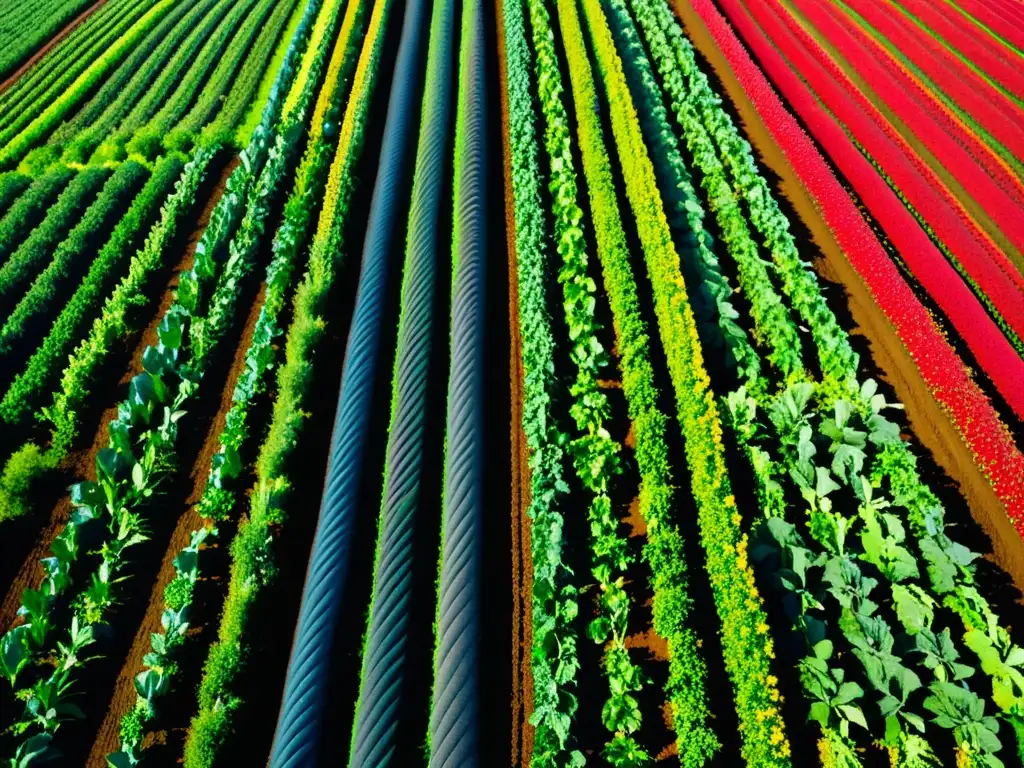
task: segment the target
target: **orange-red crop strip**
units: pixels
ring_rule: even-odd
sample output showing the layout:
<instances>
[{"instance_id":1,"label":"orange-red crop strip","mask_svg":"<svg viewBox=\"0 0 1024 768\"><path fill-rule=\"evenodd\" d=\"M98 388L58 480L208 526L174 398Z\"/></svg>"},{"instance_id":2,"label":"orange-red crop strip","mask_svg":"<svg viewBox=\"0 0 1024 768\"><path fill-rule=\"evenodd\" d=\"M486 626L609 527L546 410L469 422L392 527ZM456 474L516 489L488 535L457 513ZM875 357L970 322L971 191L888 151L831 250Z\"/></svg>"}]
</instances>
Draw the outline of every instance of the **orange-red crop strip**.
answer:
<instances>
[{"instance_id":1,"label":"orange-red crop strip","mask_svg":"<svg viewBox=\"0 0 1024 768\"><path fill-rule=\"evenodd\" d=\"M1024 114L1011 102L964 66L927 35L918 36L904 24L904 18L891 9L882 7L874 0L841 0L891 44L929 79L934 87L938 88L1019 161L1024 161Z\"/></svg>"},{"instance_id":2,"label":"orange-red crop strip","mask_svg":"<svg viewBox=\"0 0 1024 768\"><path fill-rule=\"evenodd\" d=\"M809 128L837 164L846 165L866 177L871 176L899 209L906 213L856 149L778 56L768 56L770 44L745 14L732 17L732 23L758 57L766 71L761 71L711 0L689 0L735 72L747 96L823 214L825 220L849 260L894 328L921 372L932 393L947 412L993 486L1019 532L1024 533L1024 459L1008 430L961 360L891 260L806 133L781 103L773 85L789 99L803 100L807 107L800 114Z\"/></svg>"},{"instance_id":3,"label":"orange-red crop strip","mask_svg":"<svg viewBox=\"0 0 1024 768\"><path fill-rule=\"evenodd\" d=\"M929 91L910 79L863 31L836 8L829 14L824 6L810 0L790 0L828 42L869 85L874 94L897 115L943 164L972 198L980 204L1018 250L1024 250L1024 227L1018 225L1024 215L1024 190L1019 179L1005 171L1005 167L996 162L997 158L975 135L950 119ZM994 244L985 244L990 256L1024 291L1024 279ZM965 217L969 216L955 197L947 195L947 199Z\"/></svg>"}]
</instances>

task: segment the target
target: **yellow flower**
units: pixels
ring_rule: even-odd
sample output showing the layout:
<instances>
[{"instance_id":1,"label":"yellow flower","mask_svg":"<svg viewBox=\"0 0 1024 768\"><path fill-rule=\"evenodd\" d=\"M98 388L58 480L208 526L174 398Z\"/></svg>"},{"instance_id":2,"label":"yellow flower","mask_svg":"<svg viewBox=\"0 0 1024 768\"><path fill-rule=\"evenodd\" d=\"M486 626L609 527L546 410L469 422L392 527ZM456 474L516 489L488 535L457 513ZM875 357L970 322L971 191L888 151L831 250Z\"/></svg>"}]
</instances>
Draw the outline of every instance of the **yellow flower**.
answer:
<instances>
[{"instance_id":1,"label":"yellow flower","mask_svg":"<svg viewBox=\"0 0 1024 768\"><path fill-rule=\"evenodd\" d=\"M767 633L769 629L768 625L765 622L761 621L757 624L756 630L758 634L763 634ZM772 682L768 684L773 684Z\"/></svg>"}]
</instances>

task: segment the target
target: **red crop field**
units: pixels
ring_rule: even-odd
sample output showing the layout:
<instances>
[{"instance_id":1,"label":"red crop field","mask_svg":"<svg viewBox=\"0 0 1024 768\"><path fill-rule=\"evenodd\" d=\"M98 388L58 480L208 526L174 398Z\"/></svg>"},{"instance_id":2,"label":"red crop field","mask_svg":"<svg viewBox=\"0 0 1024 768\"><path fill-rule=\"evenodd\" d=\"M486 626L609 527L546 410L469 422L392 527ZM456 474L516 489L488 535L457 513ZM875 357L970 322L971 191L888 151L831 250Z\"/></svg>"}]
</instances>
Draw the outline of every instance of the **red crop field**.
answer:
<instances>
[{"instance_id":1,"label":"red crop field","mask_svg":"<svg viewBox=\"0 0 1024 768\"><path fill-rule=\"evenodd\" d=\"M753 768L1013 768L1024 759L1024 4L1006 0L0 0L0 754L7 765L410 768L742 766Z\"/></svg>"}]
</instances>

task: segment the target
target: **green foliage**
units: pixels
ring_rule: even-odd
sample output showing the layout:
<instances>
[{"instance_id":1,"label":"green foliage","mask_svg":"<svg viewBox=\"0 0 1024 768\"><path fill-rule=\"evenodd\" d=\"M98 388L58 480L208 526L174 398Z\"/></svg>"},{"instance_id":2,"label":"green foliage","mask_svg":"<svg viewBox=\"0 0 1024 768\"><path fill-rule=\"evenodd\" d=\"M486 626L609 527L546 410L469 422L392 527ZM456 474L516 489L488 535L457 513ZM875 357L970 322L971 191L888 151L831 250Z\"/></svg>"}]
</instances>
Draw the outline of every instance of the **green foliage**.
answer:
<instances>
[{"instance_id":1,"label":"green foliage","mask_svg":"<svg viewBox=\"0 0 1024 768\"><path fill-rule=\"evenodd\" d=\"M235 75L229 79L230 91L218 100L211 102L204 117L202 110L195 110L173 130L164 144L171 148L184 147L197 140L209 144L215 143L229 145L237 143L236 127L248 110L265 102L266 94L259 93L261 80L278 71L280 64L266 66L276 46L284 46L286 50L291 38L284 29L286 22L302 15L305 6L296 0L289 0L274 6L272 14L259 29L259 33ZM247 144L251 134L247 134L242 145Z\"/></svg>"},{"instance_id":2,"label":"green foliage","mask_svg":"<svg viewBox=\"0 0 1024 768\"><path fill-rule=\"evenodd\" d=\"M93 151L90 162L95 163L121 159L127 155L124 145L165 106L173 101L176 87L184 80L200 49L222 22L227 14L235 5L216 2L210 7L205 7L203 15L194 24L184 25L171 37L175 44L167 53L169 57L161 62L151 84L122 102L120 97L110 105L111 118L117 118L109 128L117 128L113 131L98 131L106 124L102 120L89 129L78 133L66 151L76 154Z\"/></svg>"},{"instance_id":3,"label":"green foliage","mask_svg":"<svg viewBox=\"0 0 1024 768\"><path fill-rule=\"evenodd\" d=\"M0 418L8 425L24 423L39 400L50 388L68 354L100 307L100 301L124 270L123 266L160 213L160 204L182 172L183 163L175 157L168 157L158 163L145 187L137 196L91 264L80 286L66 303L43 342L31 357L24 372L17 376L0 403ZM11 341L17 338L16 326L8 322ZM129 273L138 272L137 268L128 268ZM174 203L168 200L168 209Z\"/></svg>"},{"instance_id":4,"label":"green foliage","mask_svg":"<svg viewBox=\"0 0 1024 768\"><path fill-rule=\"evenodd\" d=\"M788 381L804 377L800 342L796 326L773 286L767 263L762 259L748 226L739 200L692 104L684 96L687 89L678 71L668 71L665 84L691 157L701 176L701 183L729 254L736 264L739 283L750 304L754 338L769 348L768 358ZM657 83L636 29L622 2L611 4L610 25L624 53L625 71L638 105L642 123L649 122L648 135L673 137L666 121ZM726 340L734 337L735 329L723 328Z\"/></svg>"},{"instance_id":5,"label":"green foliage","mask_svg":"<svg viewBox=\"0 0 1024 768\"><path fill-rule=\"evenodd\" d=\"M56 464L34 444L28 443L20 448L9 458L0 477L0 522L20 517L31 511L30 494L40 478L55 468Z\"/></svg>"},{"instance_id":6,"label":"green foliage","mask_svg":"<svg viewBox=\"0 0 1024 768\"><path fill-rule=\"evenodd\" d=\"M234 137L234 127L246 109L258 84L264 66L278 35L288 18L294 0L272 3L250 14L245 23L232 38L229 46L189 111L171 130L163 140L163 146L172 151L183 151L191 147L201 128L207 143L230 144Z\"/></svg>"},{"instance_id":7,"label":"green foliage","mask_svg":"<svg viewBox=\"0 0 1024 768\"><path fill-rule=\"evenodd\" d=\"M351 166L358 156L373 80L350 79L357 61L351 35L359 35L366 8L362 3L349 4L342 27L350 37L337 40L332 56L343 61L329 101L331 106L323 119L334 126L351 82L352 94L337 154L327 174L335 134L332 129L316 134L321 138L307 148L292 195L285 207L286 217L274 240L274 255L268 275L268 305L260 317L268 334L284 299L284 290L295 259L302 250L314 211L311 201L321 199L325 183L329 190L310 257L310 266L293 299L293 320L287 334L284 363L278 370L277 393L268 433L257 464L257 481L249 517L241 523L231 546L231 577L216 642L210 648L200 685L198 714L193 718L185 748L185 765L196 768L213 764L224 751L242 703L236 692L239 676L247 670L249 615L277 578L270 526L286 523L286 503L290 486L283 474L296 446L294 439L308 415L303 408L312 380L312 353L324 330L323 314L334 274L340 234L352 189ZM244 377L245 395L222 438L222 446L247 439L246 410L263 385L257 383L266 370L268 335L260 333L250 351L250 376ZM288 114L300 126L319 77L317 63L297 107ZM234 460L215 465L209 487L226 486L237 480ZM370 56L369 67L373 67L380 52L382 33L377 32L366 40L363 56ZM339 4L327 3L322 12L334 20ZM318 55L324 56L332 36L327 34ZM302 24L295 35L306 36L306 24ZM379 5L375 18L379 22L385 6ZM206 494L200 509L210 510ZM287 139L288 144L296 144L296 135Z\"/></svg>"},{"instance_id":8,"label":"green foliage","mask_svg":"<svg viewBox=\"0 0 1024 768\"><path fill-rule=\"evenodd\" d=\"M667 641L669 649L669 676L665 684L681 761L688 766L702 765L720 748L710 724L706 687L707 669L695 634L689 626L691 603L683 541L672 515L674 491L665 436L667 418L657 407L658 395L654 380L648 332L641 315L638 295L615 193L612 171L597 111L585 106L599 103L580 34L578 19L570 6L559 10L577 114L579 139L604 282L613 314L624 389L635 442L635 455L640 475L640 512L646 523L648 541L644 553L652 572L654 630ZM628 738L615 737L604 750L604 758L627 766L644 758Z\"/></svg>"},{"instance_id":9,"label":"green foliage","mask_svg":"<svg viewBox=\"0 0 1024 768\"><path fill-rule=\"evenodd\" d=\"M179 50L186 35L199 26L217 0L190 1L177 4L114 71L90 100L69 119L62 123L49 139L48 145L63 146L62 159L68 163L86 163L98 144L109 136L119 123L155 84L175 52Z\"/></svg>"},{"instance_id":10,"label":"green foliage","mask_svg":"<svg viewBox=\"0 0 1024 768\"><path fill-rule=\"evenodd\" d=\"M721 421L704 364L696 324L657 189L655 173L645 147L642 132L612 36L599 4L593 0L585 0L583 5L597 65L610 107L612 131L622 166L626 194L632 209L654 293L655 311L676 398L677 415L685 440L685 447L708 573L722 630L721 635L725 666L732 682L742 738L741 752L746 760L762 765L789 766L789 748L780 711L776 677L771 674L774 646L753 574L747 559L748 540L742 530L726 467Z\"/></svg>"},{"instance_id":11,"label":"green foliage","mask_svg":"<svg viewBox=\"0 0 1024 768\"><path fill-rule=\"evenodd\" d=\"M150 120L133 134L125 146L127 153L152 158L161 152L175 125L193 110L205 115L210 107L218 102L229 85L230 76L239 62L257 27L274 4L268 0L243 0L232 5L221 23L214 28L202 47L187 52L187 69L168 99L159 102L159 108ZM123 127L118 133L124 135Z\"/></svg>"},{"instance_id":12,"label":"green foliage","mask_svg":"<svg viewBox=\"0 0 1024 768\"><path fill-rule=\"evenodd\" d=\"M104 168L87 168L75 176L48 211L42 221L7 259L0 269L0 315L7 315L24 291L27 283L37 275L60 241L64 238L110 175L110 171Z\"/></svg>"},{"instance_id":13,"label":"green foliage","mask_svg":"<svg viewBox=\"0 0 1024 768\"><path fill-rule=\"evenodd\" d=\"M139 3L122 0L112 0L90 15L88 19L52 51L16 80L0 97L0 129L6 136L10 127L14 132L22 129L50 101L73 82L78 75L94 61L96 57L112 45L123 32L152 6L153 0Z\"/></svg>"},{"instance_id":14,"label":"green foliage","mask_svg":"<svg viewBox=\"0 0 1024 768\"><path fill-rule=\"evenodd\" d=\"M4 79L16 69L18 65L75 16L89 5L88 0L56 0L55 2L14 4L5 9L5 14L0 26L0 79Z\"/></svg>"},{"instance_id":15,"label":"green foliage","mask_svg":"<svg viewBox=\"0 0 1024 768\"><path fill-rule=\"evenodd\" d=\"M119 219L127 203L145 182L148 172L138 163L131 161L120 166L107 180L95 201L91 204L64 239L54 250L49 264L33 281L27 291L11 312L0 330L0 353L10 353L13 347L29 333L38 328L37 318L53 305L61 303L66 291L61 290L75 275L87 258L87 251L93 248L98 237L106 234L114 220ZM74 222L76 217L66 209L61 210L59 200L54 209L66 217L66 224ZM0 269L0 281L4 273Z\"/></svg>"},{"instance_id":16,"label":"green foliage","mask_svg":"<svg viewBox=\"0 0 1024 768\"><path fill-rule=\"evenodd\" d=\"M858 358L824 300L816 277L799 255L787 221L763 176L759 171L749 143L742 137L703 73L697 67L692 44L686 38L676 18L664 0L629 0L632 8L689 146L697 158L717 157L728 174L737 199L743 202L750 221L770 254L784 292L803 321L811 329L828 389L834 386L842 388L857 369Z\"/></svg>"},{"instance_id":17,"label":"green foliage","mask_svg":"<svg viewBox=\"0 0 1024 768\"><path fill-rule=\"evenodd\" d=\"M24 238L41 220L49 207L77 174L69 168L58 167L53 169L35 180L15 201L0 220L0 262L5 262L21 243Z\"/></svg>"},{"instance_id":18,"label":"green foliage","mask_svg":"<svg viewBox=\"0 0 1024 768\"><path fill-rule=\"evenodd\" d=\"M534 763L563 750L577 703L573 690L577 668L575 616L577 609L571 572L562 559L563 517L559 509L559 497L568 491L564 474L566 436L560 432L552 413L552 396L557 384L554 374L554 341L547 311L548 270L540 192L539 151L532 100L530 74L532 68L521 1L502 2L505 38L515 230L515 243L524 382L522 425L530 452L530 506L533 577L532 622L534 630L531 664L534 680L533 725L541 724L535 744ZM565 758L578 763L582 756L572 751Z\"/></svg>"},{"instance_id":19,"label":"green foliage","mask_svg":"<svg viewBox=\"0 0 1024 768\"><path fill-rule=\"evenodd\" d=\"M174 4L174 0L158 0L137 22L132 25L102 54L88 65L85 70L38 113L24 129L15 134L9 129L0 134L0 141L5 143L0 152L0 168L7 168L17 163L31 147L45 138L64 116L89 94L102 77L125 57L139 39L147 33Z\"/></svg>"},{"instance_id":20,"label":"green foliage","mask_svg":"<svg viewBox=\"0 0 1024 768\"><path fill-rule=\"evenodd\" d=\"M0 220L3 217L18 198L31 184L32 178L26 175L15 172L0 173Z\"/></svg>"}]
</instances>

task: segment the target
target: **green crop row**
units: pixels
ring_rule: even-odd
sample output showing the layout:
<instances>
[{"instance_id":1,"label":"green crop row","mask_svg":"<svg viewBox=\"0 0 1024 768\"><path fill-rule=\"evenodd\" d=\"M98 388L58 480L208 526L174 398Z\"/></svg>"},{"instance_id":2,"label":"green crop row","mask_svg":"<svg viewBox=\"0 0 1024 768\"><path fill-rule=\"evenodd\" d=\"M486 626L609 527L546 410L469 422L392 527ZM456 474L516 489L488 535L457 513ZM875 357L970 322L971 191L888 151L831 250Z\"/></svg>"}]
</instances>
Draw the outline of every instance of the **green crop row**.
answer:
<instances>
[{"instance_id":1,"label":"green crop row","mask_svg":"<svg viewBox=\"0 0 1024 768\"><path fill-rule=\"evenodd\" d=\"M682 128L688 133L687 144L701 154L716 153L728 171L737 196L744 201L752 224L765 243L781 278L783 291L812 333L822 370L830 387L841 391L849 377L856 371L858 359L824 301L816 278L800 257L786 220L762 175L757 170L749 143L741 137L718 96L712 92L706 76L697 67L692 46L683 34L669 7L663 2L631 0L630 5L641 28L652 57Z\"/></svg>"},{"instance_id":2,"label":"green crop row","mask_svg":"<svg viewBox=\"0 0 1024 768\"><path fill-rule=\"evenodd\" d=\"M22 193L28 188L32 181L31 177L15 172L0 173L0 221Z\"/></svg>"},{"instance_id":3,"label":"green crop row","mask_svg":"<svg viewBox=\"0 0 1024 768\"><path fill-rule=\"evenodd\" d=\"M26 702L25 714L13 726L18 736L33 733L20 743L15 759L46 753L61 722L74 714L63 701L73 683L81 649L95 643L94 627L103 623L117 596L114 588L125 550L145 539L142 508L152 494L154 483L167 473L180 419L187 413L181 408L197 394L203 373L227 326L232 322L243 278L258 246L273 193L285 170L287 151L279 145L266 162L269 125L279 116L282 101L272 89L270 102L239 166L232 174L196 248L193 266L180 275L176 300L159 324L157 345L148 346L143 355L144 372L131 379L128 399L118 407L118 417L109 425L110 445L97 455L97 482L85 481L72 487L74 514L54 545L54 557L43 560L47 575L41 590L27 590L22 610L27 620L0 639L4 652L4 674L14 686L19 673L46 648L52 624L49 614L53 600L71 586L71 569L79 554L81 529L106 517L107 533L101 549L101 562L76 604L68 644L58 643L57 668L51 676L38 679L18 697ZM159 669L144 672L146 694L157 695L163 683ZM183 609L164 616L166 630L179 635L184 624ZM205 167L212 151L200 151L192 164ZM295 72L287 63L279 77L286 83ZM33 717L41 706L49 712L45 718Z\"/></svg>"},{"instance_id":4,"label":"green crop row","mask_svg":"<svg viewBox=\"0 0 1024 768\"><path fill-rule=\"evenodd\" d=\"M175 188L162 207L160 219L154 224L141 250L130 261L127 273L106 300L101 313L94 321L88 333L67 359L60 385L53 395L53 406L41 409L42 416L53 424L49 448L44 451L34 442L27 442L9 459L0 478L0 493L10 501L17 500L17 513L23 513L25 497L35 479L58 464L74 444L80 424L78 410L86 403L97 372L106 360L113 344L128 335L134 315L155 273L163 264L181 217L195 202L196 193L214 153L204 151L186 165ZM55 336L53 345L44 345L48 374L61 363L66 345L73 344L79 335ZM72 314L66 324L59 327L58 333L73 324L77 331L79 319ZM32 379L22 378L17 388L32 387ZM90 291L88 305L98 300L98 296ZM18 411L24 413L25 406L17 405ZM80 305L73 304L76 316ZM30 373L40 370L30 366Z\"/></svg>"},{"instance_id":5,"label":"green crop row","mask_svg":"<svg viewBox=\"0 0 1024 768\"><path fill-rule=\"evenodd\" d=\"M190 329L191 366L200 365L210 355L228 325L237 301L240 284L251 267L261 242L265 221L278 185L288 172L304 126L305 108L297 115L290 116L274 135L275 141L259 179L250 187L245 214L231 243L224 273L211 299L205 317L196 317ZM294 249L278 248L268 267L264 301L246 356L246 370L236 383L232 398L233 402L221 439L222 443L232 435L244 439L246 413L256 395L265 391L264 377L273 366L274 319L283 307L292 276ZM145 669L136 676L137 704L121 721L121 750L108 756L110 762L134 765L141 761L146 724L157 716L156 702L174 686L177 667L172 661L177 649L185 639L184 632L188 621L177 622L170 620L162 633L153 639L151 652L144 661ZM190 543L175 560L176 576L164 591L165 607L163 616L186 617L193 598L192 591L199 574L199 545L218 534L213 524L206 524L191 533ZM214 461L213 471L222 470L225 477L242 464L231 464L232 455L221 452ZM225 519L231 508L215 510L200 503L200 511L214 520ZM306 108L313 98L310 93L303 104Z\"/></svg>"},{"instance_id":6,"label":"green crop row","mask_svg":"<svg viewBox=\"0 0 1024 768\"><path fill-rule=\"evenodd\" d=\"M194 110L203 112L218 101L230 85L230 77L235 67L244 55L251 38L274 5L270 0L244 0L233 7L201 49L189 56L189 68L171 95L149 121L131 136L125 147L129 154L140 154L146 157L154 157L164 149L164 142L174 127Z\"/></svg>"},{"instance_id":7,"label":"green crop row","mask_svg":"<svg viewBox=\"0 0 1024 768\"><path fill-rule=\"evenodd\" d=\"M0 354L10 357L16 345L24 346L27 334L35 332L42 321L64 303L68 284L89 266L88 251L95 247L97 240L105 235L120 218L125 207L147 180L148 171L138 163L128 162L119 167L109 178L97 197L54 251L49 264L33 281L0 329ZM76 219L71 216L69 224Z\"/></svg>"},{"instance_id":8,"label":"green crop row","mask_svg":"<svg viewBox=\"0 0 1024 768\"><path fill-rule=\"evenodd\" d=\"M531 668L534 682L532 725L537 727L533 760L535 765L555 765L554 760L568 749L571 723L578 706L574 690L578 664L575 619L578 613L577 591L572 582L572 572L563 560L563 518L558 501L569 489L564 477L566 457L563 436L554 418L552 401L557 385L554 366L555 343L548 311L547 287L549 279L541 198L539 152L531 83L532 61L521 0L502 0L508 98L515 239L524 378L522 425L530 453L530 493L531 545L533 572ZM574 751L565 756L578 764L583 755Z\"/></svg>"},{"instance_id":9,"label":"green crop row","mask_svg":"<svg viewBox=\"0 0 1024 768\"><path fill-rule=\"evenodd\" d=\"M263 106L276 79L275 74L279 69L289 49L291 40L304 15L305 6L300 3L295 5L287 26L277 43L273 56L264 71L260 84L250 102L244 117L239 123L233 144L240 146L247 144L252 132L259 122ZM289 111L286 105L285 114Z\"/></svg>"},{"instance_id":10,"label":"green crop row","mask_svg":"<svg viewBox=\"0 0 1024 768\"><path fill-rule=\"evenodd\" d=\"M98 144L110 134L144 94L150 91L168 63L168 59L181 47L182 39L192 30L200 26L203 19L216 4L216 0L190 1L179 4L156 26L111 75L91 99L68 120L62 123L49 139L48 144L63 147L62 156L64 162L85 163Z\"/></svg>"},{"instance_id":11,"label":"green crop row","mask_svg":"<svg viewBox=\"0 0 1024 768\"><path fill-rule=\"evenodd\" d=\"M73 170L63 167L56 167L34 181L14 201L0 221L0 262L5 262L43 217L49 207L58 197L76 175Z\"/></svg>"},{"instance_id":12,"label":"green crop row","mask_svg":"<svg viewBox=\"0 0 1024 768\"><path fill-rule=\"evenodd\" d=\"M287 494L290 487L284 473L295 447L295 440L309 414L304 408L312 380L313 350L325 331L323 316L340 254L339 239L353 189L352 169L362 147L362 134L373 84L373 74L381 46L380 22L386 4L376 4L354 80L358 45L367 8L364 2L349 2L313 118L333 125L344 104L348 102L336 151L325 180L321 181L333 145L334 131L314 122L303 167L306 178L300 181L286 207L286 223L275 239L277 252L292 259L297 256L313 211L307 208L310 199L323 199L322 213L310 253L308 269L293 298L293 319L286 336L284 360L277 373L277 392L268 433L260 451L249 517L241 523L231 546L232 563L230 580L216 641L209 650L200 687L198 711L192 721L185 749L185 765L194 768L211 765L225 749L228 736L234 731L242 702L236 692L239 680L246 671L252 649L249 618L274 582L276 571L273 539L267 535L271 527L285 523ZM326 5L312 34L315 42L332 39L331 30L341 2ZM304 61L296 80L313 88L317 78ZM285 101L286 109L295 103L294 90ZM221 505L220 499L206 502Z\"/></svg>"},{"instance_id":13,"label":"green crop row","mask_svg":"<svg viewBox=\"0 0 1024 768\"><path fill-rule=\"evenodd\" d=\"M1024 658L974 585L974 554L949 537L940 502L921 481L913 455L883 411L899 405L887 403L871 379L857 380L857 357L825 301L810 267L799 258L786 221L757 167L752 153L695 64L692 50L665 3L636 0L633 7L669 91L679 100L685 99L706 130L698 145L706 152L719 154L758 231L764 237L786 295L809 328L821 363L823 382L791 385L770 399L763 391L752 397L743 388L727 397L733 432L750 461L764 515L756 523L758 557L775 571L793 619L807 646L798 668L812 718L822 726L821 753L836 764L859 765L857 733L878 738L902 765L938 763L927 738L936 728L952 730L960 764L1002 765L993 753L999 750L998 725L976 692L975 669L964 663L966 649L974 654L989 682L998 714L1017 730L1021 724ZM803 498L806 519L787 518L787 497ZM833 612L839 613L838 632L825 632ZM868 699L861 684L882 696L876 705ZM896 639L892 626L905 634Z\"/></svg>"},{"instance_id":14,"label":"green crop row","mask_svg":"<svg viewBox=\"0 0 1024 768\"><path fill-rule=\"evenodd\" d=\"M540 105L546 119L545 136L551 170L550 188L557 190L553 197L555 242L563 261L558 278L563 287L563 306L576 377L570 388L570 413L576 425L577 435L567 446L581 486L592 495L588 510L591 535L591 572L598 584L598 616L588 624L587 636L604 647L603 671L607 678L610 692L602 711L602 721L612 735L601 754L614 766L638 765L650 758L632 736L641 729L642 717L637 697L645 680L626 647L631 599L622 583L631 560L626 539L620 535L609 492L612 478L620 471L617 454L622 447L609 435L606 424L611 412L608 400L598 383L599 372L608 364L608 356L596 337L600 327L595 318L597 285L588 274L588 261L582 229L583 213L576 204L578 194L570 142L571 128L561 97L562 85L547 12L542 3L531 3L531 20L537 60ZM574 6L558 8L574 90L579 79L589 81L590 75Z\"/></svg>"},{"instance_id":15,"label":"green crop row","mask_svg":"<svg viewBox=\"0 0 1024 768\"><path fill-rule=\"evenodd\" d=\"M167 447L173 444L181 412L177 405L194 390L194 383L180 376L176 364L184 339L183 326L187 311L175 305L161 323L158 346L149 348L145 357L146 371L132 379L128 400L119 407L118 416L110 425L110 446L97 454L96 481L85 481L72 487L71 500L75 512L51 544L52 557L43 559L45 577L39 589L26 589L20 611L26 620L0 637L3 661L1 671L14 689L26 674L34 679L18 690L26 709L11 728L20 740L14 759L23 761L51 753L53 736L64 721L78 714L66 701L81 665L86 662L80 651L96 642L95 627L103 623L116 598L115 586L124 550L144 540L142 520L137 508L153 494L153 483L167 463ZM57 628L51 615L54 602L72 588L72 568L85 552L85 541L95 542L96 531L103 524L101 561L76 601L66 641L52 648L52 635ZM51 674L32 662L51 654L57 659ZM202 160L185 171L193 170L206 165ZM197 187L201 172L191 174ZM46 712L46 717L34 717L39 710Z\"/></svg>"},{"instance_id":16,"label":"green crop row","mask_svg":"<svg viewBox=\"0 0 1024 768\"><path fill-rule=\"evenodd\" d=\"M111 174L107 168L89 168L77 174L47 211L44 218L6 259L0 269L0 316L7 315L25 290L27 284L37 276L57 245L68 233L78 218L94 200L98 192Z\"/></svg>"},{"instance_id":17,"label":"green crop row","mask_svg":"<svg viewBox=\"0 0 1024 768\"><path fill-rule=\"evenodd\" d=\"M22 373L17 376L0 403L0 417L8 426L24 423L41 396L48 391L66 357L100 307L103 298L123 272L132 252L159 215L160 205L181 173L183 164L177 157L168 157L157 165L145 187L136 197L88 268L88 272L72 296L62 306L61 312ZM16 326L8 322L10 337L12 341L18 338ZM44 294L51 289L40 283L39 291Z\"/></svg>"},{"instance_id":18,"label":"green crop row","mask_svg":"<svg viewBox=\"0 0 1024 768\"><path fill-rule=\"evenodd\" d=\"M8 168L19 162L34 145L46 138L62 119L84 99L109 71L127 56L135 44L153 27L174 4L174 0L160 0L119 36L114 43L43 107L41 111L26 110L25 115L31 115L31 122L19 129L12 126L0 133L0 168Z\"/></svg>"},{"instance_id":19,"label":"green crop row","mask_svg":"<svg viewBox=\"0 0 1024 768\"><path fill-rule=\"evenodd\" d=\"M5 130L17 121L31 119L32 112L25 113L27 108L50 99L77 76L136 19L148 9L149 3L133 3L128 0L110 0L69 36L0 95L0 130Z\"/></svg>"},{"instance_id":20,"label":"green crop row","mask_svg":"<svg viewBox=\"0 0 1024 768\"><path fill-rule=\"evenodd\" d=\"M89 0L59 0L55 2L47 2L36 0L36 2L22 2L8 7L3 19L0 23L0 78L5 78L64 25L71 21L73 17L89 5Z\"/></svg>"},{"instance_id":21,"label":"green crop row","mask_svg":"<svg viewBox=\"0 0 1024 768\"><path fill-rule=\"evenodd\" d=\"M124 144L162 108L169 102L195 62L198 51L225 20L227 13L238 6L215 1L192 27L181 26L177 31L184 35L169 52L170 58L161 64L151 85L138 94L125 113L120 117L115 130L108 135L91 136L88 131L82 135L82 140L87 142L87 146L93 145L97 139L102 142L93 152L89 162L101 162L125 156Z\"/></svg>"},{"instance_id":22,"label":"green crop row","mask_svg":"<svg viewBox=\"0 0 1024 768\"><path fill-rule=\"evenodd\" d=\"M245 26L238 30L231 43L188 113L173 127L163 141L164 147L172 151L187 150L195 141L199 131L203 128L206 141L227 144L232 140L235 126L243 115L261 78L266 62L279 34L290 14L294 0L290 2L278 2L265 7L262 12L251 14Z\"/></svg>"},{"instance_id":23,"label":"green crop row","mask_svg":"<svg viewBox=\"0 0 1024 768\"><path fill-rule=\"evenodd\" d=\"M704 363L696 325L657 188L653 166L649 158L621 62L601 7L593 0L584 0L583 4L598 67L610 107L611 123L627 191L654 291L655 309L676 397L677 415L683 434L707 570L722 629L721 638L726 670L731 680L740 725L741 753L749 763L765 766L789 766L790 750L781 714L777 677L773 675L774 645L748 556L748 541L731 490L727 471L721 421Z\"/></svg>"},{"instance_id":24,"label":"green crop row","mask_svg":"<svg viewBox=\"0 0 1024 768\"><path fill-rule=\"evenodd\" d=\"M669 650L669 675L665 685L682 766L702 766L717 753L720 743L711 727L707 696L707 671L696 634L689 625L691 602L683 540L672 514L674 491L665 435L667 418L657 407L658 400L646 326L640 315L638 294L614 188L613 174L597 110L598 100L574 2L559 3L559 14L575 102L579 140L605 287L611 303L628 412L634 428L635 453L640 475L640 512L647 526L646 559L652 571L654 630L667 641ZM628 753L612 764L630 765L634 755Z\"/></svg>"},{"instance_id":25,"label":"green crop row","mask_svg":"<svg viewBox=\"0 0 1024 768\"><path fill-rule=\"evenodd\" d=\"M236 127L246 114L260 83L266 72L267 63L277 44L286 24L292 16L293 8L303 8L294 0L275 5L271 15L262 26L257 37L237 72L230 80L230 90L219 103L215 102L204 117L196 109L175 128L165 142L165 146L172 148L189 146L197 140L209 144L213 143L229 145L235 141Z\"/></svg>"}]
</instances>

